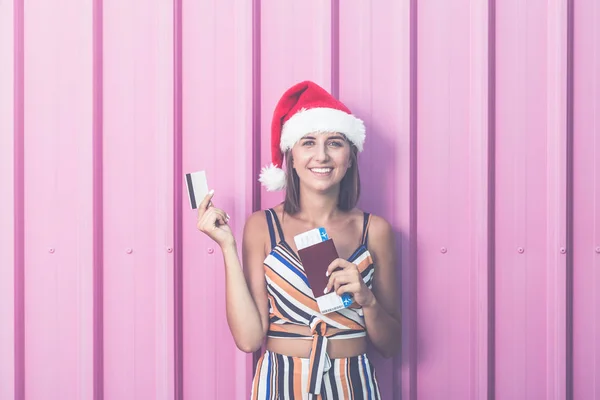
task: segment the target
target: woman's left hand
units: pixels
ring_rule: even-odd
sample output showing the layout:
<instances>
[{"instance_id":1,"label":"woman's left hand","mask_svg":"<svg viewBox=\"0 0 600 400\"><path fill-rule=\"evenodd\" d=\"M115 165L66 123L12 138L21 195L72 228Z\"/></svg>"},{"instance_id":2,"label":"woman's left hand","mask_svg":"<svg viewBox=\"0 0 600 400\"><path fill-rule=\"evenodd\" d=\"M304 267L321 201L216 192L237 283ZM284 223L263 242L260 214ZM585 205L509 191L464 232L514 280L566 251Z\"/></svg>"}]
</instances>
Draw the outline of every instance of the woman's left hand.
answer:
<instances>
[{"instance_id":1,"label":"woman's left hand","mask_svg":"<svg viewBox=\"0 0 600 400\"><path fill-rule=\"evenodd\" d=\"M375 301L375 297L372 291L365 284L357 265L346 260L339 258L331 263L328 267L326 274L330 278L324 293L329 293L333 290L340 296L345 293L351 294L354 301L363 307L370 307Z\"/></svg>"}]
</instances>

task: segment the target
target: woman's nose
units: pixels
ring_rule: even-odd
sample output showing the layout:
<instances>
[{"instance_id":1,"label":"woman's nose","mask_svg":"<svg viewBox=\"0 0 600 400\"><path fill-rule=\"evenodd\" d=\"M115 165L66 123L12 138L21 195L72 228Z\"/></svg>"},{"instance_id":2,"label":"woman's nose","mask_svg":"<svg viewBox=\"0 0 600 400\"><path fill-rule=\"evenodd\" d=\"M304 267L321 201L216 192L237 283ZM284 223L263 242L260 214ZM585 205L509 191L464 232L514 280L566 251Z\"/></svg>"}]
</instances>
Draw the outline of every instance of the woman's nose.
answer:
<instances>
[{"instance_id":1,"label":"woman's nose","mask_svg":"<svg viewBox=\"0 0 600 400\"><path fill-rule=\"evenodd\" d=\"M327 147L324 145L318 145L317 148L316 159L320 161L323 161L328 159Z\"/></svg>"}]
</instances>

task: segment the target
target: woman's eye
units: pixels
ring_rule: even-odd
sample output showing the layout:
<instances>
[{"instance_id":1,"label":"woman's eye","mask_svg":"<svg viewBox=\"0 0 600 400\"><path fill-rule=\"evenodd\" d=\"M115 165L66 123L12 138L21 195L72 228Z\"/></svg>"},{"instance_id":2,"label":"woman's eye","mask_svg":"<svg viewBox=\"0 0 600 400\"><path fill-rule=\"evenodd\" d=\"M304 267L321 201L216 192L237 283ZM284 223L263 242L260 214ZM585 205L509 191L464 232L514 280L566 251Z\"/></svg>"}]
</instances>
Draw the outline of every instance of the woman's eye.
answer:
<instances>
[{"instance_id":1,"label":"woman's eye","mask_svg":"<svg viewBox=\"0 0 600 400\"><path fill-rule=\"evenodd\" d=\"M314 144L314 141L310 140L307 140L303 142L303 146L310 146Z\"/></svg>"},{"instance_id":2,"label":"woman's eye","mask_svg":"<svg viewBox=\"0 0 600 400\"><path fill-rule=\"evenodd\" d=\"M336 147L341 147L344 145L341 142L337 141L334 141L330 142L330 145Z\"/></svg>"}]
</instances>

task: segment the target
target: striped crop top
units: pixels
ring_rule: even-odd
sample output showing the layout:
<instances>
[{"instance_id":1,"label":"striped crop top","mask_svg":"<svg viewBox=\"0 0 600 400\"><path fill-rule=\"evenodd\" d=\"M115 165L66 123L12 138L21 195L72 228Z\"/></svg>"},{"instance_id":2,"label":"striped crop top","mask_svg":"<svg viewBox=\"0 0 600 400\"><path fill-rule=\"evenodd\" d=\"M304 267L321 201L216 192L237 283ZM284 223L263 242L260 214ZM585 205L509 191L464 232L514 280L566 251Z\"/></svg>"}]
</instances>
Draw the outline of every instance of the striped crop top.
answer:
<instances>
[{"instance_id":1,"label":"striped crop top","mask_svg":"<svg viewBox=\"0 0 600 400\"><path fill-rule=\"evenodd\" d=\"M319 394L323 375L331 366L327 351L327 339L345 339L367 336L362 307L356 304L332 313L321 314L299 257L285 240L279 220L274 209L265 210L272 249L264 261L264 267L269 305L269 330L267 336L271 338L289 338L312 339L312 344L308 382L308 393ZM371 217L369 213L364 213L363 229L361 243L348 260L357 266L367 287L372 288L374 269L372 258L367 248L368 230ZM285 326L298 325L311 327L311 336L288 331ZM328 327L337 328L336 332L328 334ZM280 237L277 243L275 229Z\"/></svg>"}]
</instances>

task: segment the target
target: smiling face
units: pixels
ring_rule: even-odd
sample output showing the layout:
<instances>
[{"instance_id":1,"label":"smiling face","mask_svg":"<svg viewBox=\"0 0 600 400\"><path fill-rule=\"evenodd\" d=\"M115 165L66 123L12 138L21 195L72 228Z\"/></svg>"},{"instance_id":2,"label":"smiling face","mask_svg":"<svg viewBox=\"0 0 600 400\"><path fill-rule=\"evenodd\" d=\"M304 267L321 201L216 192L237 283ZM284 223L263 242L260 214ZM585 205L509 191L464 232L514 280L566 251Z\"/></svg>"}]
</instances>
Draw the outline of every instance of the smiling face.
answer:
<instances>
[{"instance_id":1,"label":"smiling face","mask_svg":"<svg viewBox=\"0 0 600 400\"><path fill-rule=\"evenodd\" d=\"M298 176L301 185L311 190L322 192L326 192L332 189L336 189L344 177L351 164L350 156L351 152L351 148L349 143L344 136L338 133L320 133L318 134L308 134L298 141L291 150L293 162L293 166Z\"/></svg>"}]
</instances>

